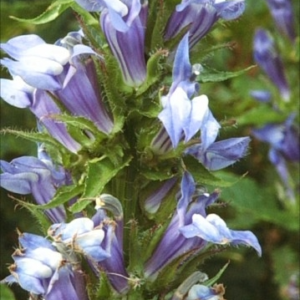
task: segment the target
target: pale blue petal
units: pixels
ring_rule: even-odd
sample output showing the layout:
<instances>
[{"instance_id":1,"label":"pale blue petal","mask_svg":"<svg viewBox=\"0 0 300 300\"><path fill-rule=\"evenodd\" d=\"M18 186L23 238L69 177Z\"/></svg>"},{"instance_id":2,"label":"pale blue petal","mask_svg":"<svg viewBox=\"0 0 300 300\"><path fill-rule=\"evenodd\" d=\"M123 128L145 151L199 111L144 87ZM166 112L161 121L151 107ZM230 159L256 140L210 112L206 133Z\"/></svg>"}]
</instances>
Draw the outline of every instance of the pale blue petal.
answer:
<instances>
[{"instance_id":1,"label":"pale blue petal","mask_svg":"<svg viewBox=\"0 0 300 300\"><path fill-rule=\"evenodd\" d=\"M30 106L32 102L32 95L33 89L24 83L22 86L18 81L14 80L4 79L0 79L0 87L1 97L4 101L13 106L20 108L26 108Z\"/></svg>"},{"instance_id":2,"label":"pale blue petal","mask_svg":"<svg viewBox=\"0 0 300 300\"><path fill-rule=\"evenodd\" d=\"M26 172L28 173L23 172L25 173L15 174L11 175L13 174L4 173L0 175L0 186L5 189L11 192L17 193L22 195L26 195L31 193L32 192L32 188L31 184L34 182L38 182L38 180L39 176L37 174Z\"/></svg>"}]
</instances>

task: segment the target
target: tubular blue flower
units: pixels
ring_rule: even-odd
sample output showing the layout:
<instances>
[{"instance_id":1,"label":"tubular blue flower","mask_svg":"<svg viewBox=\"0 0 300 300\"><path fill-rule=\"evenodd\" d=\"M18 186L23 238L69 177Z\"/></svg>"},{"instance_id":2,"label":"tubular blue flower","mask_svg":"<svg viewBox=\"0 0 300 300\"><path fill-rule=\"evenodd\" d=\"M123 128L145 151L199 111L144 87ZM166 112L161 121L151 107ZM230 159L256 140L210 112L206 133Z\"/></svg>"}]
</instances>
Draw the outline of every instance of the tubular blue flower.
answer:
<instances>
[{"instance_id":1,"label":"tubular blue flower","mask_svg":"<svg viewBox=\"0 0 300 300\"><path fill-rule=\"evenodd\" d=\"M93 218L94 225L97 226L101 225L105 233L105 236L103 242L103 247L111 256L100 262L99 265L102 269L104 269L110 282L112 286L118 293L122 294L126 292L129 288L128 281L129 276L126 270L124 262L123 247L123 217L116 217L116 221L109 219L105 211L99 208L97 212Z\"/></svg>"},{"instance_id":2,"label":"tubular blue flower","mask_svg":"<svg viewBox=\"0 0 300 300\"><path fill-rule=\"evenodd\" d=\"M77 272L72 270L72 267L66 261L62 254L56 251L49 241L42 237L33 234L25 233L19 236L19 241L23 248L24 249L18 249L13 253L14 264L9 267L10 275L1 281L8 284L17 283L25 290L36 296L40 295L46 300L53 300L60 299L65 300L69 299L80 300L87 300L87 295L81 288L84 284L83 277Z\"/></svg>"},{"instance_id":3,"label":"tubular blue flower","mask_svg":"<svg viewBox=\"0 0 300 300\"><path fill-rule=\"evenodd\" d=\"M250 139L249 137L241 137L239 138L231 138L213 143L205 149L200 145L193 146L189 148L186 152L192 155L198 159L208 170L214 171L222 169L233 164L246 155Z\"/></svg>"},{"instance_id":4,"label":"tubular blue flower","mask_svg":"<svg viewBox=\"0 0 300 300\"><path fill-rule=\"evenodd\" d=\"M275 49L274 42L273 38L268 32L263 29L257 29L254 36L253 48L254 54L254 59L257 64L261 67L269 78L278 89L282 97L285 101L289 101L290 95L290 91L285 75L284 71L284 67L281 59Z\"/></svg>"},{"instance_id":5,"label":"tubular blue flower","mask_svg":"<svg viewBox=\"0 0 300 300\"><path fill-rule=\"evenodd\" d=\"M220 128L220 125L213 116L210 110L206 115L203 121L203 125L201 131L201 143L191 146L186 149L185 153L193 156L199 160L207 169L213 171L222 169L234 163L246 155L250 139L249 137L232 138L215 142Z\"/></svg>"},{"instance_id":6,"label":"tubular blue flower","mask_svg":"<svg viewBox=\"0 0 300 300\"><path fill-rule=\"evenodd\" d=\"M196 97L192 100L188 99L199 89L199 85L193 81L193 75L194 77L193 69L189 61L189 55L188 34L186 34L179 44L176 52L173 70L173 82L168 95L162 97L161 102L162 100L163 111L157 116L162 122L172 142L173 148L176 148L183 135L185 136L184 141L186 142L192 138L200 129L203 124L203 120L208 111L208 98L204 95Z\"/></svg>"},{"instance_id":7,"label":"tubular blue flower","mask_svg":"<svg viewBox=\"0 0 300 300\"><path fill-rule=\"evenodd\" d=\"M223 296L225 291L224 292L224 287L221 285L217 285L213 287L209 287L204 285L199 284L195 284L189 291L186 300L224 300Z\"/></svg>"},{"instance_id":8,"label":"tubular blue flower","mask_svg":"<svg viewBox=\"0 0 300 300\"><path fill-rule=\"evenodd\" d=\"M46 162L34 157L28 157L24 156L13 160L9 163L2 160L0 162L0 166L3 173L0 176L0 186L11 192L17 193L23 195L32 194L36 202L40 205L48 203L52 199L56 192L57 188L68 183L67 175L65 171L62 167L55 167L50 160ZM45 212L52 222L61 222L65 220L66 214L63 206L58 206L58 207L46 210Z\"/></svg>"},{"instance_id":9,"label":"tubular blue flower","mask_svg":"<svg viewBox=\"0 0 300 300\"><path fill-rule=\"evenodd\" d=\"M124 82L130 86L136 87L142 84L146 77L146 67L144 46L147 10L147 3L142 5L140 0L131 0L127 1L123 1L125 4L119 1L109 2L111 1L105 1L106 7L102 12L100 18L101 26L110 47L121 68Z\"/></svg>"},{"instance_id":10,"label":"tubular blue flower","mask_svg":"<svg viewBox=\"0 0 300 300\"><path fill-rule=\"evenodd\" d=\"M198 237L201 239L211 243L224 245L228 244L237 245L241 244L253 247L261 257L261 248L259 244L257 239L253 233L249 231L238 231L230 230L225 223L218 215L214 214L210 214L205 217L200 214L194 214L192 217L192 224L187 225L180 228L180 232L187 238L193 238Z\"/></svg>"},{"instance_id":11,"label":"tubular blue flower","mask_svg":"<svg viewBox=\"0 0 300 300\"><path fill-rule=\"evenodd\" d=\"M63 123L54 121L53 116L61 114L60 109L52 98L53 96L61 101L63 105L73 115L86 117L95 123L99 130L105 133L109 133L113 127L113 123L104 106L98 86L94 62L88 56L97 54L90 48L81 44L81 35L77 32L72 32L64 38L59 40L56 44L55 49L60 48L69 53L69 60L65 64L59 75L54 78L59 85L54 87L50 85L46 79L41 87L39 81L43 81L43 77L38 77L40 74L30 74L35 78L28 81L26 76L21 72L18 77L14 75L14 70L7 65L13 76L13 80L1 79L1 97L10 104L20 108L24 108L28 107L33 113L44 125L50 134L68 149L72 152L76 152L82 147L68 134L66 126ZM10 41L2 47L8 54L13 55L18 58L18 47L13 48L11 44L17 44ZM30 36L22 36L14 39L22 41L30 40ZM32 86L25 83L26 79ZM32 55L39 51L35 50ZM48 95L51 90L52 96ZM39 39L36 35L34 39ZM15 64L20 63L16 60ZM36 85L35 81L39 82Z\"/></svg>"},{"instance_id":12,"label":"tubular blue flower","mask_svg":"<svg viewBox=\"0 0 300 300\"><path fill-rule=\"evenodd\" d=\"M227 1L223 0L219 1L213 0L189 0L185 1L183 0L181 4L177 5L175 10L169 19L164 37L167 40L172 39L188 26L190 31L189 42L191 48L202 38L206 35L214 24L221 18L225 20L232 20L238 18L244 11L245 7L244 0L237 0Z\"/></svg>"},{"instance_id":13,"label":"tubular blue flower","mask_svg":"<svg viewBox=\"0 0 300 300\"><path fill-rule=\"evenodd\" d=\"M211 195L207 194L198 193L198 191L195 187L195 183L192 177L189 173L184 173L181 185L181 192L178 196L178 202L177 209L159 244L152 255L145 264L145 276L154 280L160 271L172 261L184 254L194 254L199 252L206 246L206 241L197 238L187 239L182 235L179 229L186 224L190 223L193 214L196 213L206 215L205 208L216 200L218 196L217 192L212 193ZM197 199L192 202L193 198Z\"/></svg>"},{"instance_id":14,"label":"tubular blue flower","mask_svg":"<svg viewBox=\"0 0 300 300\"><path fill-rule=\"evenodd\" d=\"M295 115L290 115L283 124L268 124L263 127L259 129L254 129L252 132L255 137L261 141L269 143L272 148L280 153L283 157L289 161L296 162L300 162L300 144L299 137L300 139L299 130L294 124Z\"/></svg>"},{"instance_id":15,"label":"tubular blue flower","mask_svg":"<svg viewBox=\"0 0 300 300\"><path fill-rule=\"evenodd\" d=\"M55 245L59 246L62 242L66 246L72 249L73 251L82 253L90 259L91 259L97 263L110 257L110 254L106 251L105 251L101 245L104 238L104 231L100 228L95 228L92 220L88 218L78 218L66 224L64 223L54 224L49 228L48 233L55 241Z\"/></svg>"},{"instance_id":16,"label":"tubular blue flower","mask_svg":"<svg viewBox=\"0 0 300 300\"><path fill-rule=\"evenodd\" d=\"M289 178L289 173L286 161L295 162L300 162L300 136L299 129L293 124L294 122L295 115L290 115L283 124L268 124L263 127L252 131L253 135L258 139L262 141L270 144L269 159L276 169L286 189L288 198L295 202L295 196Z\"/></svg>"},{"instance_id":17,"label":"tubular blue flower","mask_svg":"<svg viewBox=\"0 0 300 300\"><path fill-rule=\"evenodd\" d=\"M296 34L294 26L294 21L293 8L290 0L267 0L268 5L276 25L281 32L285 35L293 42L296 38Z\"/></svg>"},{"instance_id":18,"label":"tubular blue flower","mask_svg":"<svg viewBox=\"0 0 300 300\"><path fill-rule=\"evenodd\" d=\"M0 43L0 48L13 58L14 60L6 58L1 59L1 64L9 69L10 73L14 76L19 76L29 85L41 89L54 90L61 87L61 79L59 75L63 72L64 67L68 62L71 55L70 51L65 48L45 43L41 38L36 35L24 35L13 38L6 43Z\"/></svg>"}]
</instances>

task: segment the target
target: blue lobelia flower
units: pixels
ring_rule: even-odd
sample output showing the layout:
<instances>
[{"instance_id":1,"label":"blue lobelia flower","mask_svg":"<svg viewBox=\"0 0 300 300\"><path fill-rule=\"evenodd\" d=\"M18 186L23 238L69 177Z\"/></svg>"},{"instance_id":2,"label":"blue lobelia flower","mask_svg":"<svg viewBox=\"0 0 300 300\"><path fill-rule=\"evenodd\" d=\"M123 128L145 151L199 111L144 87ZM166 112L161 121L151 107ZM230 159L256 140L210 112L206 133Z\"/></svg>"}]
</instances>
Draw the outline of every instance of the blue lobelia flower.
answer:
<instances>
[{"instance_id":1,"label":"blue lobelia flower","mask_svg":"<svg viewBox=\"0 0 300 300\"><path fill-rule=\"evenodd\" d=\"M91 55L96 55L92 49L86 46L81 44L81 35L75 32L58 41L56 45L40 44L48 47L53 46L69 53L69 60L63 65L59 75L53 76L48 74L34 73L27 74L26 66L21 63L21 60L26 58L26 51L18 55L18 45L29 40L29 42L33 39L40 41L40 38L36 36L20 36L11 40L7 43L2 45L4 50L10 55L19 59L19 61L13 61L14 67L16 64L18 72L9 64L5 64L9 69L13 76L13 80L1 79L1 97L10 104L20 108L24 108L28 107L38 119L46 128L51 135L72 152L77 152L81 147L68 133L66 127L63 123L53 120L53 116L61 114L61 110L52 98L53 97L59 99L70 113L77 116L82 116L92 120L101 132L108 133L112 130L113 123L104 106L98 86L94 62L88 57ZM35 49L29 54L35 59L35 54L38 60L39 58L37 47L32 47ZM48 54L50 63L53 55ZM47 78L44 81L44 74ZM52 84L53 79L56 84ZM46 51L43 55L46 57Z\"/></svg>"},{"instance_id":2,"label":"blue lobelia flower","mask_svg":"<svg viewBox=\"0 0 300 300\"><path fill-rule=\"evenodd\" d=\"M261 128L252 130L253 135L258 139L262 141L270 144L269 158L271 162L275 167L287 191L287 195L290 199L294 201L295 197L291 184L289 180L289 173L287 165L287 162L300 162L300 138L299 129L293 124L294 122L295 115L290 115L283 124L268 124Z\"/></svg>"},{"instance_id":3,"label":"blue lobelia flower","mask_svg":"<svg viewBox=\"0 0 300 300\"><path fill-rule=\"evenodd\" d=\"M191 48L202 38L206 35L218 19L231 20L238 18L244 11L245 7L244 0L235 0L227 1L223 0L219 1L213 0L189 0L180 2L176 7L176 9L171 16L168 22L164 38L167 40L173 38L181 32L185 28L189 25L189 42Z\"/></svg>"},{"instance_id":4,"label":"blue lobelia flower","mask_svg":"<svg viewBox=\"0 0 300 300\"><path fill-rule=\"evenodd\" d=\"M293 42L296 38L296 34L294 26L294 21L293 8L290 0L267 0L268 5L271 13L274 19L276 25L281 32L285 35Z\"/></svg>"},{"instance_id":5,"label":"blue lobelia flower","mask_svg":"<svg viewBox=\"0 0 300 300\"><path fill-rule=\"evenodd\" d=\"M173 82L168 94L161 99L163 108L158 117L162 122L164 127L154 138L151 146L154 151L159 154L166 152L173 148L177 147L180 141L187 142L196 135L197 132L201 132L201 141L195 145L187 147L185 153L195 156L208 170L218 170L226 167L236 162L245 155L250 141L250 137L233 138L221 141L215 142L221 126L213 116L208 107L208 100L207 96L203 95L195 97L191 100L189 99L199 90L199 84L194 81L195 76L200 72L201 67L198 65L191 66L189 59L189 55L188 32L180 42L177 49L174 62L173 73ZM169 141L167 135L171 141Z\"/></svg>"},{"instance_id":6,"label":"blue lobelia flower","mask_svg":"<svg viewBox=\"0 0 300 300\"><path fill-rule=\"evenodd\" d=\"M144 47L147 11L147 3L141 4L141 0L127 0L122 2L118 1L106 1L106 7L102 12L100 18L101 26L110 47L121 68L124 82L130 86L136 87L142 84L146 77L146 67Z\"/></svg>"},{"instance_id":7,"label":"blue lobelia flower","mask_svg":"<svg viewBox=\"0 0 300 300\"><path fill-rule=\"evenodd\" d=\"M192 286L188 293L186 300L224 300L223 296L225 291L224 287L221 285L217 285L213 287L209 287L204 285L198 284Z\"/></svg>"},{"instance_id":8,"label":"blue lobelia flower","mask_svg":"<svg viewBox=\"0 0 300 300\"><path fill-rule=\"evenodd\" d=\"M121 294L125 293L129 289L128 280L129 276L126 270L125 266L123 248L123 231L124 227L123 222L123 210L119 200L112 196L107 194L103 194L96 201L96 206L97 212L92 219L96 227L101 225L105 233L105 236L103 242L103 248L111 255L106 259L100 262L99 263L99 267L106 272L108 278L114 290ZM105 208L113 214L113 219L108 217Z\"/></svg>"},{"instance_id":9,"label":"blue lobelia flower","mask_svg":"<svg viewBox=\"0 0 300 300\"><path fill-rule=\"evenodd\" d=\"M141 0L126 0L122 1L116 0L112 1L104 0L98 0L94 1L88 0L76 0L76 2L88 11L101 11L100 22L101 26L111 50L119 64L121 69L124 81L127 85L136 87L142 84L146 77L146 66L144 48L145 33L147 14L147 3L141 4Z\"/></svg>"},{"instance_id":10,"label":"blue lobelia flower","mask_svg":"<svg viewBox=\"0 0 300 300\"><path fill-rule=\"evenodd\" d=\"M67 172L61 167L57 167L49 160L41 159L34 157L24 156L13 160L9 163L2 160L0 162L0 167L3 173L0 176L0 186L11 192L17 193L23 195L32 194L37 204L42 205L48 203L54 196L58 187L68 184L70 184ZM59 206L54 208L45 210L45 212L52 222L62 222L65 220L66 214L65 210L63 206Z\"/></svg>"},{"instance_id":11,"label":"blue lobelia flower","mask_svg":"<svg viewBox=\"0 0 300 300\"><path fill-rule=\"evenodd\" d=\"M97 263L110 257L110 254L106 251L105 251L101 245L104 239L105 234L102 228L94 226L94 222L88 218L83 217L72 220L70 223L60 223L54 224L50 227L48 231L48 235L52 237L54 241L54 245L59 249L69 248L76 252L81 253L93 261Z\"/></svg>"},{"instance_id":12,"label":"blue lobelia flower","mask_svg":"<svg viewBox=\"0 0 300 300\"><path fill-rule=\"evenodd\" d=\"M154 280L162 269L167 266L170 262L184 254L195 254L200 252L206 245L206 241L197 238L191 239L186 239L181 233L179 229L190 222L193 214L197 212L205 215L205 207L214 202L218 198L218 193L215 192L210 195L201 193L199 195L192 177L189 173L185 172L182 179L180 192L177 197L178 200L177 209L172 218L163 236L151 257L148 260L145 265L145 276Z\"/></svg>"},{"instance_id":13,"label":"blue lobelia flower","mask_svg":"<svg viewBox=\"0 0 300 300\"><path fill-rule=\"evenodd\" d=\"M85 290L81 287L84 287L84 280L82 274L72 269L71 265L62 254L58 252L54 246L46 239L37 235L26 233L24 233L19 235L19 241L23 249L18 249L13 253L14 264L9 267L10 275L0 282L10 284L17 283L25 290L27 290L34 299L39 295L48 300L55 300L59 299L64 300L70 299L75 300L88 300Z\"/></svg>"},{"instance_id":14,"label":"blue lobelia flower","mask_svg":"<svg viewBox=\"0 0 300 300\"><path fill-rule=\"evenodd\" d=\"M25 82L31 86L41 89L54 90L60 88L62 84L60 75L63 71L64 67L68 62L71 55L70 51L65 48L45 43L39 36L31 34L32 35L25 35L16 37L11 39L6 43L1 43L0 48L8 54L12 59L7 58L1 59L1 64L7 68L13 76L20 76Z\"/></svg>"},{"instance_id":15,"label":"blue lobelia flower","mask_svg":"<svg viewBox=\"0 0 300 300\"><path fill-rule=\"evenodd\" d=\"M161 99L163 109L158 116L158 117L162 122L171 140L173 148L176 148L180 140L184 137L185 142L191 139L202 126L203 120L208 111L208 98L204 95L196 97L192 100L189 99L199 90L199 84L193 81L193 68L189 61L189 55L188 34L186 34L181 41L178 46L175 57L173 69L173 82L168 94ZM159 144L161 140L157 139L156 143ZM161 139L165 138L162 134ZM152 144L155 148L155 143Z\"/></svg>"},{"instance_id":16,"label":"blue lobelia flower","mask_svg":"<svg viewBox=\"0 0 300 300\"><path fill-rule=\"evenodd\" d=\"M241 244L253 247L257 251L260 256L261 254L261 248L259 244L257 239L253 233L249 231L240 231L230 230L227 226L223 219L221 219L218 215L214 214L210 214L205 217L200 214L194 214L192 217L192 223L181 228L180 227L180 232L187 238L191 238L198 237L203 240L216 244L227 245L225 244L237 245Z\"/></svg>"},{"instance_id":17,"label":"blue lobelia flower","mask_svg":"<svg viewBox=\"0 0 300 300\"><path fill-rule=\"evenodd\" d=\"M188 255L195 255L204 249L208 242L219 244L231 243L232 245L243 244L254 247L260 256L261 249L255 236L250 231L235 231L228 229L223 220L218 215L206 215L206 207L210 205L216 201L219 195L218 190L210 194L203 192L197 188L193 178L187 171L183 175L181 183L181 190L177 197L178 201L177 208L160 242L152 255L145 264L145 276L151 279L155 279L159 272L173 260L183 255L186 259ZM197 231L198 219L201 219L203 228Z\"/></svg>"},{"instance_id":18,"label":"blue lobelia flower","mask_svg":"<svg viewBox=\"0 0 300 300\"><path fill-rule=\"evenodd\" d=\"M289 101L290 95L290 90L285 76L283 63L279 55L275 50L274 41L270 33L263 29L259 28L255 32L253 44L254 58L255 62L261 67L273 83L279 90L281 96L285 101Z\"/></svg>"}]
</instances>

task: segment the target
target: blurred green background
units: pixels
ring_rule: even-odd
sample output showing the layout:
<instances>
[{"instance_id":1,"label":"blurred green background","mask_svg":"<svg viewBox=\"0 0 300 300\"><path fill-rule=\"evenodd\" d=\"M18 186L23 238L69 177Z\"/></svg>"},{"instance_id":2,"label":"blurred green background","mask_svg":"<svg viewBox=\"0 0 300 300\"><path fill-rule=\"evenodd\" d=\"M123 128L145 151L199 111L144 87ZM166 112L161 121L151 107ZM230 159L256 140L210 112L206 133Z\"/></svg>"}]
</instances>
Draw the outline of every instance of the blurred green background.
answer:
<instances>
[{"instance_id":1,"label":"blurred green background","mask_svg":"<svg viewBox=\"0 0 300 300\"><path fill-rule=\"evenodd\" d=\"M218 175L228 178L234 178L248 172L247 176L232 187L222 190L222 200L227 204L219 208L215 208L231 227L237 229L251 229L257 236L263 248L263 256L259 259L253 250L241 248L232 250L209 260L202 266L202 271L213 277L227 261L232 261L220 281L227 287L225 298L229 300L288 300L287 291L291 276L299 271L299 206L288 204L282 192L278 176L267 158L268 146L253 139L248 156L239 163ZM253 64L252 53L252 40L255 29L260 26L270 30L274 35L280 52L283 57L290 86L294 88L292 100L289 105L283 107L283 114L276 114L268 105L258 103L249 96L249 90L263 88L270 89L276 97L276 90L260 70L256 68L241 76L219 83L206 83L201 85L201 93L207 94L210 100L210 108L218 120L228 121L232 119L237 120L237 126L228 126L221 132L221 138L250 135L252 128L262 125L269 121L280 122L292 111L299 111L299 49L291 45L276 29L265 0L246 0L246 12L239 20L223 24L204 39L202 43L223 43L232 42L230 49L221 50L201 62L215 69L233 71L242 69ZM70 31L79 29L75 16L71 10L67 10L56 20L48 24L36 26L18 22L8 17L11 15L24 18L33 18L45 10L52 1L1 1L1 43L17 35L33 33L40 35L49 44L64 36ZM7 266L12 262L11 255L17 244L16 228L26 232L39 233L39 229L35 220L25 211L16 207L8 192L1 190L0 213L1 231L0 256L1 264L0 275L1 279L8 275ZM35 129L35 120L30 112L9 106L4 101L0 101L1 109L1 128L9 127L26 130ZM36 147L33 143L8 135L1 135L1 159L8 161L20 156L36 154ZM18 286L12 286L16 299L27 299L26 294ZM296 182L299 182L299 166L290 165L291 171ZM299 1L294 1L295 25L299 23ZM8 77L7 72L1 68L1 77ZM4 290L1 284L2 293L1 299L5 300Z\"/></svg>"}]
</instances>

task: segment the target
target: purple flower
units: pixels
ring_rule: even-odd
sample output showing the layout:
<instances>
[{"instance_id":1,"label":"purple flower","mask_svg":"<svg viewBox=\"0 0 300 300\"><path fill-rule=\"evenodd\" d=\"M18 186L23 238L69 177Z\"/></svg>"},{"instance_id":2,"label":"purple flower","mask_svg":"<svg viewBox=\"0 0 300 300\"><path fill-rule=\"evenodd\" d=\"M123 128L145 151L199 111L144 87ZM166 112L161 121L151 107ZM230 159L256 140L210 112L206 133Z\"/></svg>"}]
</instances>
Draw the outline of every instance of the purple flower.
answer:
<instances>
[{"instance_id":1,"label":"purple flower","mask_svg":"<svg viewBox=\"0 0 300 300\"><path fill-rule=\"evenodd\" d=\"M69 61L71 55L70 51L65 48L45 43L41 38L36 35L24 35L13 38L6 43L1 43L0 48L13 58L13 60L8 58L1 59L1 64L7 68L13 76L19 76L29 85L41 89L54 90L59 88L62 86L60 75L63 71L64 67Z\"/></svg>"},{"instance_id":2,"label":"purple flower","mask_svg":"<svg viewBox=\"0 0 300 300\"><path fill-rule=\"evenodd\" d=\"M109 218L106 213L103 209L98 209L97 212L93 218L94 225L97 226L101 225L105 233L105 236L103 242L103 247L110 255L108 258L100 262L99 261L99 266L104 269L110 282L112 286L118 293L122 294L126 292L129 288L128 281L129 276L126 270L124 261L123 246L123 213L117 217L115 216L116 220L115 221ZM110 196L115 200L116 198Z\"/></svg>"},{"instance_id":3,"label":"purple flower","mask_svg":"<svg viewBox=\"0 0 300 300\"><path fill-rule=\"evenodd\" d=\"M80 273L72 270L72 266L67 262L61 253L57 252L50 242L43 237L28 233L20 234L19 241L23 249L18 249L13 253L14 264L9 267L11 275L5 278L2 282L7 284L18 283L23 289L28 291L33 296L40 295L47 300L53 300L60 299L65 300L69 299L80 300L86 300L87 296L83 288L84 284L84 280Z\"/></svg>"},{"instance_id":4,"label":"purple flower","mask_svg":"<svg viewBox=\"0 0 300 300\"><path fill-rule=\"evenodd\" d=\"M19 44L33 40L42 40L36 36L21 36L11 40L7 43L2 45L4 51L20 61L14 61L12 65L17 65L17 70L22 69L22 72L16 72L14 68L9 64L5 64L13 76L13 80L1 79L1 97L10 104L20 108L24 108L28 107L38 119L46 128L51 135L72 152L76 152L81 148L80 144L71 137L67 131L66 125L53 119L54 116L61 114L61 110L52 98L53 96L61 101L64 107L73 115L86 117L95 123L99 130L105 133L109 133L113 127L113 123L103 103L97 82L96 72L94 62L88 56L97 54L90 48L81 44L81 35L75 32L58 41L55 45L41 44L50 48L49 53L44 53L45 60L52 62L51 46L55 46L55 49L61 49L69 54L68 60L62 67L59 74L54 77L52 75L32 72L27 76L26 66L21 64L23 57L28 52L21 51ZM36 47L32 47L35 51L29 53L34 57L40 58ZM55 87L52 83L53 79L56 83ZM51 90L52 96L48 95ZM46 79L42 76L48 75ZM26 84L25 81L31 85Z\"/></svg>"},{"instance_id":5,"label":"purple flower","mask_svg":"<svg viewBox=\"0 0 300 300\"><path fill-rule=\"evenodd\" d=\"M102 228L95 228L92 220L88 218L78 218L66 224L64 223L54 224L49 228L48 233L55 241L55 245L59 246L62 243L69 248L76 252L82 253L90 259L91 259L97 263L110 257L110 254L106 251L105 251L101 245L103 241L105 233Z\"/></svg>"},{"instance_id":6,"label":"purple flower","mask_svg":"<svg viewBox=\"0 0 300 300\"><path fill-rule=\"evenodd\" d=\"M173 148L176 148L183 135L185 143L192 138L199 130L203 124L203 120L208 111L208 98L204 95L196 97L192 100L188 99L199 89L199 85L193 81L193 69L189 61L189 57L188 34L186 34L179 44L176 52L173 70L173 82L168 94L161 99L163 108L162 112L157 116L162 122L171 140Z\"/></svg>"},{"instance_id":7,"label":"purple flower","mask_svg":"<svg viewBox=\"0 0 300 300\"><path fill-rule=\"evenodd\" d=\"M176 9L171 16L168 22L164 38L168 40L178 35L185 27L189 26L189 43L191 48L203 37L208 33L211 28L219 18L226 20L232 20L238 18L243 12L245 7L244 0L221 1L209 0L187 0L176 6Z\"/></svg>"},{"instance_id":8,"label":"purple flower","mask_svg":"<svg viewBox=\"0 0 300 300\"><path fill-rule=\"evenodd\" d=\"M191 238L198 237L203 240L216 244L227 245L225 244L237 245L241 244L253 247L257 251L260 256L261 254L261 248L256 238L252 232L248 231L240 231L230 230L225 223L218 215L214 214L210 214L205 217L200 214L194 214L192 217L192 223L181 228L180 227L180 231L187 239Z\"/></svg>"},{"instance_id":9,"label":"purple flower","mask_svg":"<svg viewBox=\"0 0 300 300\"><path fill-rule=\"evenodd\" d=\"M290 177L286 161L295 162L300 162L300 138L299 129L293 123L295 115L291 115L283 124L268 124L263 127L259 129L254 129L252 132L255 137L261 141L266 142L270 144L269 158L271 162L275 167L286 189L288 198L292 199L294 202L295 196L290 181Z\"/></svg>"},{"instance_id":10,"label":"purple flower","mask_svg":"<svg viewBox=\"0 0 300 300\"><path fill-rule=\"evenodd\" d=\"M280 153L283 157L289 161L296 162L300 162L300 152L299 129L293 124L295 116L294 115L290 115L283 124L268 124L263 127L259 129L255 129L252 131L255 137L261 141L269 143L272 148Z\"/></svg>"},{"instance_id":11,"label":"purple flower","mask_svg":"<svg viewBox=\"0 0 300 300\"><path fill-rule=\"evenodd\" d=\"M192 155L196 158L209 170L213 171L222 169L234 163L246 155L250 139L249 137L232 138L215 142L220 128L220 125L213 116L210 110L206 115L206 117L203 121L203 125L201 131L201 143L192 146L186 149L186 154Z\"/></svg>"},{"instance_id":12,"label":"purple flower","mask_svg":"<svg viewBox=\"0 0 300 300\"><path fill-rule=\"evenodd\" d=\"M55 167L51 161L40 160L40 159L33 157L28 157L24 156L13 160L9 163L2 160L0 162L0 166L3 173L0 176L0 186L11 192L17 193L23 195L32 194L37 204L42 205L47 203L52 199L56 192L57 188L68 183L68 175L62 167ZM59 206L52 209L47 209L46 213L52 222L61 222L65 220L66 214L63 206Z\"/></svg>"},{"instance_id":13,"label":"purple flower","mask_svg":"<svg viewBox=\"0 0 300 300\"><path fill-rule=\"evenodd\" d=\"M288 37L291 41L295 41L296 35L294 25L294 21L293 8L290 0L267 0L268 5L271 13L279 30Z\"/></svg>"},{"instance_id":14,"label":"purple flower","mask_svg":"<svg viewBox=\"0 0 300 300\"><path fill-rule=\"evenodd\" d=\"M206 246L206 241L197 238L187 239L181 234L180 229L183 226L191 222L193 214L196 213L206 215L205 208L216 200L219 194L215 192L210 195L208 194L203 194L197 195L198 191L195 187L195 183L191 175L186 172L183 176L181 184L181 191L178 196L178 202L177 209L159 244L152 255L145 264L145 276L155 279L159 272L170 263L170 262L184 254L195 254L202 250ZM196 200L192 202L192 201L195 196Z\"/></svg>"},{"instance_id":15,"label":"purple flower","mask_svg":"<svg viewBox=\"0 0 300 300\"><path fill-rule=\"evenodd\" d=\"M213 287L209 287L204 285L198 284L192 286L188 293L186 300L223 300L224 291L224 287L221 285L217 285Z\"/></svg>"},{"instance_id":16,"label":"purple flower","mask_svg":"<svg viewBox=\"0 0 300 300\"><path fill-rule=\"evenodd\" d=\"M102 11L100 19L101 26L110 47L121 68L124 82L130 86L136 87L142 84L146 77L146 67L144 46L146 22L147 10L147 3L142 5L140 0L132 0L128 1L124 1L125 4L119 1L110 2L106 0L106 8Z\"/></svg>"},{"instance_id":17,"label":"purple flower","mask_svg":"<svg viewBox=\"0 0 300 300\"><path fill-rule=\"evenodd\" d=\"M274 41L270 34L266 31L262 29L257 29L255 33L254 40L254 60L264 71L276 87L278 88L282 98L286 101L289 101L290 95L290 90L285 76L283 63L280 57L276 51L274 45Z\"/></svg>"}]
</instances>

